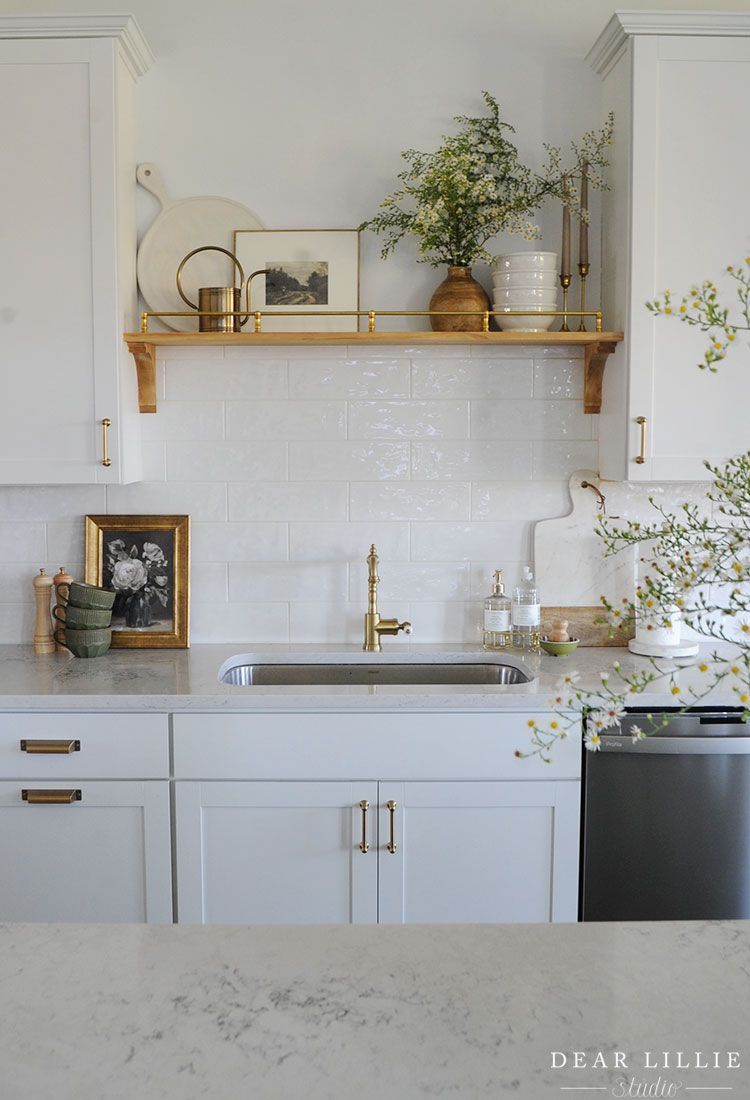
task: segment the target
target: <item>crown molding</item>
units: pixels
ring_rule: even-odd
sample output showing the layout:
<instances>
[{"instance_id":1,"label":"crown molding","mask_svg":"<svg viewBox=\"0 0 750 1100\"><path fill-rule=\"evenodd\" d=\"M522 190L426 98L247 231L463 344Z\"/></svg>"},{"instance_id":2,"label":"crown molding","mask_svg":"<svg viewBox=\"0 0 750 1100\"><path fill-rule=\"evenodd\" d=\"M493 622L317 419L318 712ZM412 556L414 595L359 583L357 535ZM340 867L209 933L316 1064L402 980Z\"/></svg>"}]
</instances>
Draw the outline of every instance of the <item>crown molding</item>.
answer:
<instances>
[{"instance_id":1,"label":"crown molding","mask_svg":"<svg viewBox=\"0 0 750 1100\"><path fill-rule=\"evenodd\" d=\"M110 38L117 38L122 55L134 77L144 76L154 62L154 56L136 19L130 13L88 13L76 15L0 15L0 39Z\"/></svg>"},{"instance_id":2,"label":"crown molding","mask_svg":"<svg viewBox=\"0 0 750 1100\"><path fill-rule=\"evenodd\" d=\"M713 36L750 36L750 13L741 12L685 11L650 11L623 10L615 12L586 56L586 60L598 74L605 75L616 62L624 51L630 38L637 35Z\"/></svg>"}]
</instances>

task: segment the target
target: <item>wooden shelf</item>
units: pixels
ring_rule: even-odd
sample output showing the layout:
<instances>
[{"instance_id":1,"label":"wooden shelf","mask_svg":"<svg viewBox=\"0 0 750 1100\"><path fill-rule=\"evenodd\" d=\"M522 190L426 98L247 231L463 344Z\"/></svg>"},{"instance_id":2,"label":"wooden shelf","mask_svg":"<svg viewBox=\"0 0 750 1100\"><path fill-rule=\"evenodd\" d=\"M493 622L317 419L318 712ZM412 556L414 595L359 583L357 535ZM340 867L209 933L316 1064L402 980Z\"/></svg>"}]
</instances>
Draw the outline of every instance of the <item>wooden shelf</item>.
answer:
<instances>
[{"instance_id":1,"label":"wooden shelf","mask_svg":"<svg viewBox=\"0 0 750 1100\"><path fill-rule=\"evenodd\" d=\"M157 348L189 346L259 347L264 346L388 346L411 347L429 345L484 345L493 347L516 346L584 347L584 413L599 413L601 409L603 376L607 358L623 338L623 332L556 332L548 333L498 332L445 333L428 331L404 332L380 332L373 333L329 332L201 333L127 333L124 338L135 360L137 374L140 413L153 413L157 411L156 384Z\"/></svg>"}]
</instances>

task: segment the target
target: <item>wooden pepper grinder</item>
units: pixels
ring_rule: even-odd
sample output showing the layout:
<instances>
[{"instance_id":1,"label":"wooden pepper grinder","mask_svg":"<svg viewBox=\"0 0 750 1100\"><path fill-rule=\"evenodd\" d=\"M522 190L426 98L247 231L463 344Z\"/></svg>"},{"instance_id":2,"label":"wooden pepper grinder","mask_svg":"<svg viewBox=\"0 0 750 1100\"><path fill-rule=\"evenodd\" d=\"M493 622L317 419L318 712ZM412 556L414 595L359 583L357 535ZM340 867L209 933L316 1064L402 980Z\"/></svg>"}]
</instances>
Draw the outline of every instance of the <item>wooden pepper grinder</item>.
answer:
<instances>
[{"instance_id":1,"label":"wooden pepper grinder","mask_svg":"<svg viewBox=\"0 0 750 1100\"><path fill-rule=\"evenodd\" d=\"M47 575L45 569L41 568L38 576L34 577L33 584L35 592L36 614L34 641L34 649L36 654L50 654L55 652L55 644L52 631L52 623L50 611L50 597L53 584L53 579Z\"/></svg>"},{"instance_id":2,"label":"wooden pepper grinder","mask_svg":"<svg viewBox=\"0 0 750 1100\"><path fill-rule=\"evenodd\" d=\"M64 567L61 566L58 573L54 575L55 597L55 604L60 610L62 618L66 617L65 607L67 607L68 599L69 586L74 580L73 576L67 573ZM57 652L70 652L60 642L56 641L55 647ZM65 627L59 623L57 632L65 639ZM64 595L60 590L61 586L67 586Z\"/></svg>"}]
</instances>

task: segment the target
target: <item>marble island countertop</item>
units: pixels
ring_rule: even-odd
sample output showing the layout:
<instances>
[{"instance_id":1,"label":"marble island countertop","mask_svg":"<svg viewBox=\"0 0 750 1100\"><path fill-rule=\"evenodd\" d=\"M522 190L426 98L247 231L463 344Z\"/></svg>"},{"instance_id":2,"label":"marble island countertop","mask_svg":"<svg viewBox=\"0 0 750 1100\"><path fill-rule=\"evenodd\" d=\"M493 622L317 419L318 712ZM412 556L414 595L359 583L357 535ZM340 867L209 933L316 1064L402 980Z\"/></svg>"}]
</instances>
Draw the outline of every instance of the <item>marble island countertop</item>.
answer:
<instances>
[{"instance_id":1,"label":"marble island countertop","mask_svg":"<svg viewBox=\"0 0 750 1100\"><path fill-rule=\"evenodd\" d=\"M298 1096L311 1100L416 1100L423 1096L471 1100L509 1096L535 1100L572 1095L747 1097L750 1093L750 1050L747 1021L750 1004L750 922L680 923L647 924L293 927L0 925L0 1061L3 1097L9 1100L134 1100L286 1100ZM624 1091L633 1081L642 1088L675 1084L677 1091ZM573 1066L573 1051L583 1052L586 1066ZM627 1068L614 1068L616 1050Z\"/></svg>"},{"instance_id":2,"label":"marble island countertop","mask_svg":"<svg viewBox=\"0 0 750 1100\"><path fill-rule=\"evenodd\" d=\"M302 645L246 645L240 644L199 644L188 650L114 650L94 660L76 659L65 653L37 657L30 646L0 645L0 711L103 709L156 711L213 710L253 711L272 710L451 710L474 711L549 709L560 676L577 670L580 687L593 691L601 684L601 675L619 661L625 674L650 667L648 660L618 648L581 648L567 658L511 653L509 661L523 660L534 678L529 684L507 685L276 686L248 687L220 684L217 674L225 659L242 652L255 661L281 663L352 661L410 662L503 661L502 654L488 654L473 645L394 645L380 654L364 654L358 646ZM675 705L666 680L634 698L634 704L652 707ZM662 661L684 691L703 682L694 664L683 667ZM727 687L710 698L715 705L736 705L736 698Z\"/></svg>"}]
</instances>

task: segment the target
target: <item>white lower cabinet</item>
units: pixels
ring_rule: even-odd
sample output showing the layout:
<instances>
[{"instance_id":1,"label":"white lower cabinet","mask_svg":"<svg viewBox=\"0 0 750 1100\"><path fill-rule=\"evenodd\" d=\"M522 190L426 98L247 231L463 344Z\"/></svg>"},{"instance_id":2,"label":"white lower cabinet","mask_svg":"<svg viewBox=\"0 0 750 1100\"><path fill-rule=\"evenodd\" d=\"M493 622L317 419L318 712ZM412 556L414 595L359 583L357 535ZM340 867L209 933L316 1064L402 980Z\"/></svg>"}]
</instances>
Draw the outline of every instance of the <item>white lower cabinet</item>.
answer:
<instances>
[{"instance_id":1,"label":"white lower cabinet","mask_svg":"<svg viewBox=\"0 0 750 1100\"><path fill-rule=\"evenodd\" d=\"M376 827L377 785L372 782L177 782L176 786L177 920L190 923L265 924L374 923L377 919L377 854ZM363 824L367 851L361 850Z\"/></svg>"},{"instance_id":2,"label":"white lower cabinet","mask_svg":"<svg viewBox=\"0 0 750 1100\"><path fill-rule=\"evenodd\" d=\"M179 922L218 923L439 923L576 921L577 915L579 788L578 782L259 782L185 782L176 782L177 909Z\"/></svg>"},{"instance_id":3,"label":"white lower cabinet","mask_svg":"<svg viewBox=\"0 0 750 1100\"><path fill-rule=\"evenodd\" d=\"M82 922L137 922L168 923L172 921L169 785L167 781L79 781L74 777L53 781L25 780L0 783L0 921Z\"/></svg>"}]
</instances>

